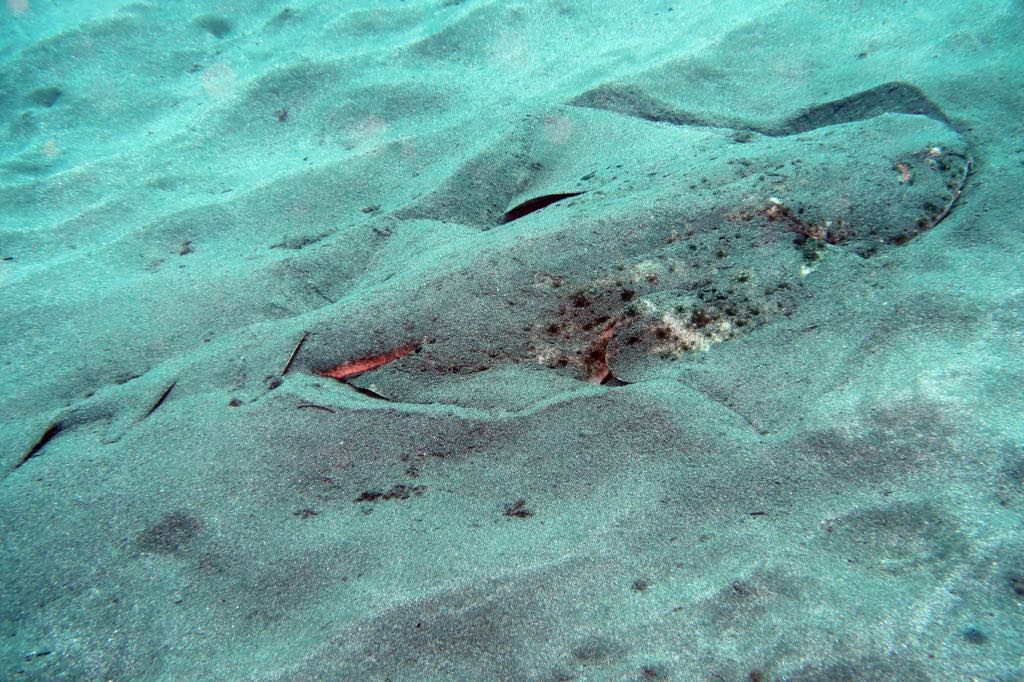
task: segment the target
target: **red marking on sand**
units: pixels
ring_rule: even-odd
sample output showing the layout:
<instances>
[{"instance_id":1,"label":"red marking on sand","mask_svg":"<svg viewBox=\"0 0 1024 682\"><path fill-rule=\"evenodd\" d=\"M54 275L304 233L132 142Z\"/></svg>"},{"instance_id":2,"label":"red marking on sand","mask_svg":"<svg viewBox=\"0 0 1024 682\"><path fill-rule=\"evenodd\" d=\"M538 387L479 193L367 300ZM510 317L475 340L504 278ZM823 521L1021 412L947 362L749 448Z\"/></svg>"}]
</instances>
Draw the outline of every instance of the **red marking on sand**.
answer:
<instances>
[{"instance_id":1,"label":"red marking on sand","mask_svg":"<svg viewBox=\"0 0 1024 682\"><path fill-rule=\"evenodd\" d=\"M814 223L805 223L790 209L777 200L771 199L766 207L753 214L762 216L773 222L782 224L787 230L811 239L835 245L844 241L848 235L846 225L841 219L836 221L835 226L827 228Z\"/></svg>"},{"instance_id":2,"label":"red marking on sand","mask_svg":"<svg viewBox=\"0 0 1024 682\"><path fill-rule=\"evenodd\" d=\"M613 318L600 333L587 352L587 361L589 373L588 381L591 383L600 384L612 374L608 365L606 353L608 345L613 336L619 322L618 318Z\"/></svg>"},{"instance_id":3,"label":"red marking on sand","mask_svg":"<svg viewBox=\"0 0 1024 682\"><path fill-rule=\"evenodd\" d=\"M419 344L408 344L384 353L344 362L332 368L324 370L315 370L318 375L334 378L338 380L345 380L390 363L418 350Z\"/></svg>"},{"instance_id":4,"label":"red marking on sand","mask_svg":"<svg viewBox=\"0 0 1024 682\"><path fill-rule=\"evenodd\" d=\"M894 164L894 169L900 172L901 176L900 184L906 184L912 181L912 175L910 167L908 164L902 162Z\"/></svg>"}]
</instances>

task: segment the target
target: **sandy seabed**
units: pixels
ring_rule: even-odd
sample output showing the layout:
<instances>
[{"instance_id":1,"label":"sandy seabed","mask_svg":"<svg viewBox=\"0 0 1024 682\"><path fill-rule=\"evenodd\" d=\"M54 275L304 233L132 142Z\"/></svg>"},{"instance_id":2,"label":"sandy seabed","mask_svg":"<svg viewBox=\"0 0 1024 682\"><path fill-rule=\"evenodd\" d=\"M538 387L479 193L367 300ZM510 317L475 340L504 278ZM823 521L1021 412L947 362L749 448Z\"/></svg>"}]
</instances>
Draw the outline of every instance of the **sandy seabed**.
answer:
<instances>
[{"instance_id":1,"label":"sandy seabed","mask_svg":"<svg viewBox=\"0 0 1024 682\"><path fill-rule=\"evenodd\" d=\"M824 0L621 1L141 2L8 0L0 13L0 383L0 677L6 679L1011 680L1024 678L1024 448L1022 330L1024 3L1013 1L828 2Z\"/></svg>"}]
</instances>

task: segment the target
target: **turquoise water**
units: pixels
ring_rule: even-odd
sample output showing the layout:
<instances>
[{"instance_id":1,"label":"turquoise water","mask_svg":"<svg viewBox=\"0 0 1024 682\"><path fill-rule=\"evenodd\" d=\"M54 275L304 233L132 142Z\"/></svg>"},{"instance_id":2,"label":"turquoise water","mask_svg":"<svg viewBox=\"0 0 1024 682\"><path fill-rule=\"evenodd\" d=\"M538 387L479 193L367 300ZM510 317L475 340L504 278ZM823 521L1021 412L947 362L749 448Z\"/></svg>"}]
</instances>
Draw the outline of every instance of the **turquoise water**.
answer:
<instances>
[{"instance_id":1,"label":"turquoise water","mask_svg":"<svg viewBox=\"0 0 1024 682\"><path fill-rule=\"evenodd\" d=\"M0 10L0 344L4 370L0 377L0 677L5 679L780 680L1012 680L1024 678L1024 434L1021 350L1022 6L1019 2L532 2L455 1L154 3L8 0Z\"/></svg>"}]
</instances>

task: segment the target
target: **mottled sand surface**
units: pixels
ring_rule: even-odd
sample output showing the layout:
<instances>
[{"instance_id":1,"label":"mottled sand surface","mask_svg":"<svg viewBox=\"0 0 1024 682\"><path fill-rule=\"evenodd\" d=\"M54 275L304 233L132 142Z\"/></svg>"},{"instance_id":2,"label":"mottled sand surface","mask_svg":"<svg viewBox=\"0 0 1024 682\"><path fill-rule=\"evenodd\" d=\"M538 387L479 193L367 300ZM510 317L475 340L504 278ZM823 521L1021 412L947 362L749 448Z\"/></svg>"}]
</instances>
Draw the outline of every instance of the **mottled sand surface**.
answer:
<instances>
[{"instance_id":1,"label":"mottled sand surface","mask_svg":"<svg viewBox=\"0 0 1024 682\"><path fill-rule=\"evenodd\" d=\"M1018 1L635 0L616 2L449 0L152 2L7 0L0 21L0 677L6 679L1011 680L1024 678L1024 279L1021 268L1024 239L1024 4Z\"/></svg>"}]
</instances>

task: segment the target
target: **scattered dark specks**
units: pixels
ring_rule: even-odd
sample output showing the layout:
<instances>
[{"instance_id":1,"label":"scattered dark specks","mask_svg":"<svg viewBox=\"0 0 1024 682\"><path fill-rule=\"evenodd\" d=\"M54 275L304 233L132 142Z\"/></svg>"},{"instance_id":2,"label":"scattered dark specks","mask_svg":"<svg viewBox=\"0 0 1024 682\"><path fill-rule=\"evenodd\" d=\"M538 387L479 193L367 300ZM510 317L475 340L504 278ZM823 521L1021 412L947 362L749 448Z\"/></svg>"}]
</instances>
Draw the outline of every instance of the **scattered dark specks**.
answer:
<instances>
[{"instance_id":1,"label":"scattered dark specks","mask_svg":"<svg viewBox=\"0 0 1024 682\"><path fill-rule=\"evenodd\" d=\"M185 512L178 511L169 513L163 517L155 524L139 533L136 539L137 546L144 551L165 554L175 554L193 541L203 528L202 522L194 516Z\"/></svg>"},{"instance_id":2,"label":"scattered dark specks","mask_svg":"<svg viewBox=\"0 0 1024 682\"><path fill-rule=\"evenodd\" d=\"M403 484L396 484L386 491L364 491L356 498L356 502L372 502L395 499L400 500L406 500L414 495L419 496L423 494L426 490L425 486L411 486Z\"/></svg>"},{"instance_id":3,"label":"scattered dark specks","mask_svg":"<svg viewBox=\"0 0 1024 682\"><path fill-rule=\"evenodd\" d=\"M744 582L739 580L735 580L730 583L730 586L734 594L742 598L748 597L754 594L754 590L751 586Z\"/></svg>"},{"instance_id":4,"label":"scattered dark specks","mask_svg":"<svg viewBox=\"0 0 1024 682\"><path fill-rule=\"evenodd\" d=\"M191 240L185 240L181 245L179 249L179 255L182 256L193 253L194 249L190 241Z\"/></svg>"},{"instance_id":5,"label":"scattered dark specks","mask_svg":"<svg viewBox=\"0 0 1024 682\"><path fill-rule=\"evenodd\" d=\"M503 513L506 516L512 518L528 518L533 515L533 511L526 508L526 502L524 498L520 498L515 501L505 506Z\"/></svg>"},{"instance_id":6,"label":"scattered dark specks","mask_svg":"<svg viewBox=\"0 0 1024 682\"><path fill-rule=\"evenodd\" d=\"M647 664L641 670L641 675L643 680L667 680L671 678L666 667L658 664ZM668 11L672 11L670 7Z\"/></svg>"}]
</instances>

